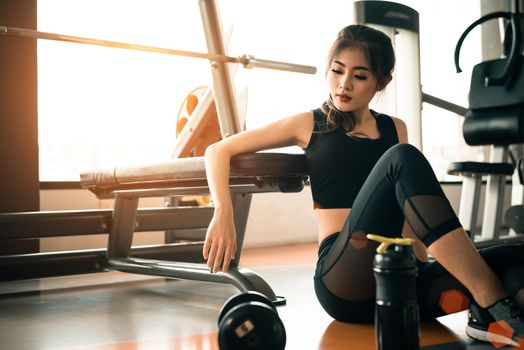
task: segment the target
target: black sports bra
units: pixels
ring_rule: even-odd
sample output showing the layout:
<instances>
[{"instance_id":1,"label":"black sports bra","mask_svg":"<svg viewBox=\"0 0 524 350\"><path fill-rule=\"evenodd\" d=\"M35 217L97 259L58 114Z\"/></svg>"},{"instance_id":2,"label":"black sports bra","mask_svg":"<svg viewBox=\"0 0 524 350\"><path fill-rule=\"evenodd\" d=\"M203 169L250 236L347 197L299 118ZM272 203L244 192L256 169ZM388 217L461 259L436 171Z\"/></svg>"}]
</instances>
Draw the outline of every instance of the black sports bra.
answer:
<instances>
[{"instance_id":1,"label":"black sports bra","mask_svg":"<svg viewBox=\"0 0 524 350\"><path fill-rule=\"evenodd\" d=\"M384 114L374 115L380 135L378 139L373 139L348 136L343 129L339 128L328 131L321 131L320 125L326 125L326 115L319 109L313 110L314 118L314 126L310 141L305 151L308 164L313 199L316 208L351 208L358 193L375 164L385 151L399 142L397 132L392 118Z\"/></svg>"}]
</instances>

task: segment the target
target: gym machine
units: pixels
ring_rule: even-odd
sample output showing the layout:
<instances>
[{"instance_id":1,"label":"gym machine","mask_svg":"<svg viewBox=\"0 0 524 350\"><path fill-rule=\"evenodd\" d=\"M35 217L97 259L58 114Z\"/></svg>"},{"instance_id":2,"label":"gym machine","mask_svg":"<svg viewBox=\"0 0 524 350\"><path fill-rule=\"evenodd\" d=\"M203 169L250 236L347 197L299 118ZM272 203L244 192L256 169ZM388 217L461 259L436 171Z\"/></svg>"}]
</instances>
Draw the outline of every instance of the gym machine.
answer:
<instances>
[{"instance_id":1,"label":"gym machine","mask_svg":"<svg viewBox=\"0 0 524 350\"><path fill-rule=\"evenodd\" d=\"M487 60L478 64L473 68L469 96L469 106L463 126L463 137L469 146L490 146L489 162L455 162L450 165L447 173L463 176L463 181L459 217L464 227L478 247L500 243L524 240L523 232L524 208L522 204L523 166L523 158L518 155L513 157L510 148L519 150L524 141L523 124L524 116L524 60L522 54L522 14L519 10L519 0L514 2L514 11L500 11L488 13L470 25L459 38L454 55L457 72L461 71L459 63L460 49L469 32L479 25L487 21L503 18L507 21L505 40L505 57ZM481 230L477 228L482 180L487 177ZM512 206L504 213L504 201L507 178L512 177ZM509 234L503 235L502 221L504 217L510 227Z\"/></svg>"}]
</instances>

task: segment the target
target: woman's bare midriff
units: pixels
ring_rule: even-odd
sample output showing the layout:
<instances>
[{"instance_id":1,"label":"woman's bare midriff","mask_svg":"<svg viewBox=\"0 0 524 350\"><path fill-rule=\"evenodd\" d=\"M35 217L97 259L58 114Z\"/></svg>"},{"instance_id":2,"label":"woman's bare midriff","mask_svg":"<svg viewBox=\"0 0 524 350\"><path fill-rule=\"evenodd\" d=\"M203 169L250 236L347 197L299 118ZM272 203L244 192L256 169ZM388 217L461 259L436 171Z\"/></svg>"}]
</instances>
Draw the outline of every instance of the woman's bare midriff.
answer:
<instances>
[{"instance_id":1,"label":"woman's bare midriff","mask_svg":"<svg viewBox=\"0 0 524 350\"><path fill-rule=\"evenodd\" d=\"M351 209L349 208L320 209L316 208L315 212L317 219L319 230L319 243L328 236L341 230L348 216Z\"/></svg>"}]
</instances>

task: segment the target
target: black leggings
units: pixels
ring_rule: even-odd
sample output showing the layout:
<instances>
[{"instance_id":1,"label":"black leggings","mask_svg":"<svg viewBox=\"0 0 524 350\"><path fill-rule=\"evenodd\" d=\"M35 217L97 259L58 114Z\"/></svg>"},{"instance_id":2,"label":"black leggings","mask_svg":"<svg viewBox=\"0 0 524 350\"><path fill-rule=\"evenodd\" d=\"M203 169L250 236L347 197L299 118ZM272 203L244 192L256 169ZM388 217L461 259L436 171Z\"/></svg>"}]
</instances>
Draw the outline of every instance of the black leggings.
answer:
<instances>
[{"instance_id":1,"label":"black leggings","mask_svg":"<svg viewBox=\"0 0 524 350\"><path fill-rule=\"evenodd\" d=\"M401 237L405 219L418 238L428 247L439 238L453 230L462 227L432 170L431 166L421 152L410 144L398 144L386 151L376 164L360 191L353 204L351 212L340 233L335 233L322 241L319 250L319 258L314 278L316 294L323 308L336 320L353 323L372 322L374 318L375 286L372 264L378 243L367 240L366 234L371 233L391 237ZM469 291L437 262L419 263L417 287L420 315L422 319L428 319L467 309L471 297ZM509 295L514 296L524 285L524 243L487 248L480 251L487 263L501 279Z\"/></svg>"}]
</instances>

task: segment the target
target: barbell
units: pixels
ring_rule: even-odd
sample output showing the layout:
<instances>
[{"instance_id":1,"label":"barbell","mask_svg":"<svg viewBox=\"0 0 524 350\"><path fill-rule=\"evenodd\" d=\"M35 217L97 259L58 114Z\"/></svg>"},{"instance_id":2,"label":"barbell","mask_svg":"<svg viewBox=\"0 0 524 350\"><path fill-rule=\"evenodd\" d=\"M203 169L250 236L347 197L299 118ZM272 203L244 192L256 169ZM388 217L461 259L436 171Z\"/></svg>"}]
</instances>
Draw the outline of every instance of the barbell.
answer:
<instances>
[{"instance_id":1,"label":"barbell","mask_svg":"<svg viewBox=\"0 0 524 350\"><path fill-rule=\"evenodd\" d=\"M4 26L0 26L0 35L26 37L30 38L51 40L78 43L99 46L158 53L172 55L196 58L219 62L232 63L240 63L246 68L263 68L301 73L312 74L316 74L316 67L285 62L256 58L251 55L245 55L238 57L233 57L219 54L205 53L167 48L158 47L136 44L75 36L39 31L30 29Z\"/></svg>"}]
</instances>

